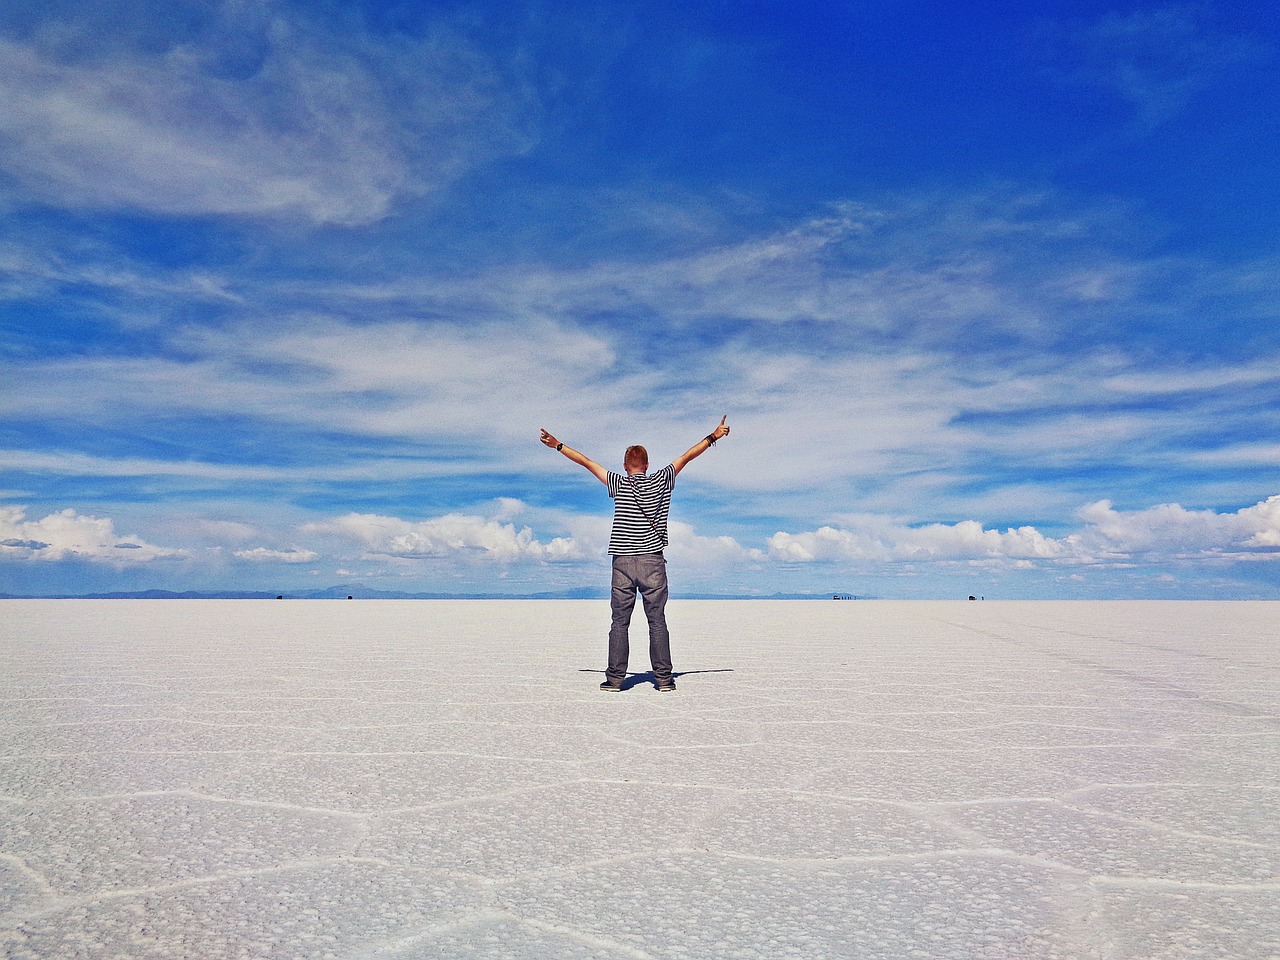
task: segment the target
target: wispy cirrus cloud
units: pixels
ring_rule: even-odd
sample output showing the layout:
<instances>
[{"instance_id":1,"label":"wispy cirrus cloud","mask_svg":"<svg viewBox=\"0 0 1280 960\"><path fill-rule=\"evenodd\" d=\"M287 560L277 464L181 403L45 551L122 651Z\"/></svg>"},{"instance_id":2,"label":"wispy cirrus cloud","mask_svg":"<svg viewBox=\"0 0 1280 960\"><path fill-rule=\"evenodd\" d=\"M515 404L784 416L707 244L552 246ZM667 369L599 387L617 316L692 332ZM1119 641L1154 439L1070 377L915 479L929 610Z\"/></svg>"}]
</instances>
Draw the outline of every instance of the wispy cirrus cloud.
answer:
<instances>
[{"instance_id":1,"label":"wispy cirrus cloud","mask_svg":"<svg viewBox=\"0 0 1280 960\"><path fill-rule=\"evenodd\" d=\"M1120 306L1141 308L1152 287L1168 285L1172 265L1136 250L1123 225L1129 212L1118 204L1082 208L1050 193L1009 189L956 195L882 197L877 203L836 203L825 213L758 234L642 260L605 259L579 266L520 265L497 267L471 278L419 278L289 289L290 296L324 296L328 302L453 311L492 317L545 316L583 322L640 318L680 341L698 327L728 325L746 339L775 340L784 326L803 326L815 350L884 349L903 345L979 349L1086 334L1082 319Z\"/></svg>"},{"instance_id":2,"label":"wispy cirrus cloud","mask_svg":"<svg viewBox=\"0 0 1280 960\"><path fill-rule=\"evenodd\" d=\"M530 436L530 422L540 417L607 415L637 375L614 371L615 356L606 338L574 327L538 322L513 329L500 325L462 327L395 322L373 325L326 318L301 317L265 330L244 325L214 329L183 329L170 337L171 351L184 357L94 356L61 357L29 362L16 371L0 412L12 416L67 417L83 423L126 421L142 411L163 411L171 418L187 415L252 417L264 423L342 430L361 435L456 441L482 432L507 440ZM128 409L118 405L122 396L130 397ZM510 416L515 408L523 414L517 423Z\"/></svg>"},{"instance_id":3,"label":"wispy cirrus cloud","mask_svg":"<svg viewBox=\"0 0 1280 960\"><path fill-rule=\"evenodd\" d=\"M51 249L26 237L23 242L11 241L0 243L0 299L31 300L49 296L71 299L86 306L90 312L128 326L138 322L132 315L144 301L163 311L178 303L199 302L234 306L243 304L245 299L228 288L228 278L212 270L157 271L129 261L116 252L81 241L75 251ZM119 309L118 302L128 302L128 309Z\"/></svg>"},{"instance_id":4,"label":"wispy cirrus cloud","mask_svg":"<svg viewBox=\"0 0 1280 960\"><path fill-rule=\"evenodd\" d=\"M1270 53L1257 37L1227 32L1213 22L1211 5L1194 3L1178 3L1107 14L1090 23L1059 24L1049 31L1055 47L1055 64L1071 81L1107 89L1132 107L1141 128L1149 130L1170 119L1185 107L1189 99L1207 88L1235 66L1264 58Z\"/></svg>"},{"instance_id":5,"label":"wispy cirrus cloud","mask_svg":"<svg viewBox=\"0 0 1280 960\"><path fill-rule=\"evenodd\" d=\"M606 332L633 362L660 367L674 349L694 367L701 353L724 342L834 358L861 353L879 356L928 352L1031 366L1031 360L1049 351L1075 356L1091 351L1149 349L1159 353L1213 355L1244 346L1230 335L1235 318L1252 320L1273 314L1280 290L1269 260L1237 264L1162 252L1157 242L1162 228L1122 201L1081 203L1055 193L1008 188L945 195L881 196L875 202L834 204L824 214L781 225L776 229L641 258L607 258L565 265L519 262L462 274L395 276L317 284L286 282L240 292L258 302L307 302L318 314L338 313L376 320L417 316L456 318L456 322L521 325L531 318ZM1206 317L1202 330L1188 338L1188 316Z\"/></svg>"},{"instance_id":6,"label":"wispy cirrus cloud","mask_svg":"<svg viewBox=\"0 0 1280 960\"><path fill-rule=\"evenodd\" d=\"M475 468L469 465L442 462L436 457L362 458L340 464L288 466L277 466L254 463L217 463L192 459L167 459L93 456L75 451L60 450L37 452L18 449L0 450L0 468L38 475L54 474L65 477L135 478L171 479L209 485L302 483L308 481L347 482L403 480L456 475Z\"/></svg>"},{"instance_id":7,"label":"wispy cirrus cloud","mask_svg":"<svg viewBox=\"0 0 1280 960\"><path fill-rule=\"evenodd\" d=\"M607 333L547 322L515 329L312 321L255 333L233 329L180 334L175 340L188 359L109 357L50 359L17 368L3 409L10 418L64 419L105 429L140 416L238 419L238 430L303 438L311 431L340 431L348 437L391 438L415 446L396 456L353 455L299 464L95 455L62 449L4 451L0 459L10 470L83 476L150 477L221 484L386 481L504 469L545 473L556 468L534 441L539 425L561 433L599 458L612 458L619 432L648 442L655 456L672 458L705 432L718 413L733 413L735 452L753 464L751 471L733 470L712 456L699 464L698 481L745 491L816 491L854 482L882 491L930 474L946 482L955 476L1073 470L1104 460L1114 469L1160 462L1210 466L1218 449L1243 457L1264 423L1257 409L1280 391L1280 357L1189 364L1094 351L1048 364L1037 358L956 358L945 352L858 353L765 349L744 343L704 344L689 368L657 370L626 358L626 344ZM465 446L466 458L426 455L446 442ZM949 514L945 492L937 489L929 502ZM662 395L660 417L644 398Z\"/></svg>"},{"instance_id":8,"label":"wispy cirrus cloud","mask_svg":"<svg viewBox=\"0 0 1280 960\"><path fill-rule=\"evenodd\" d=\"M320 224L363 225L386 216L399 196L433 190L481 161L526 149L534 138L526 90L472 48L461 35L442 29L426 39L371 42L358 28L323 38L297 18L267 4L224 3L192 11L199 28L142 43L67 44L68 27L0 39L0 165L34 197L60 207L140 210L163 214L272 216Z\"/></svg>"}]
</instances>

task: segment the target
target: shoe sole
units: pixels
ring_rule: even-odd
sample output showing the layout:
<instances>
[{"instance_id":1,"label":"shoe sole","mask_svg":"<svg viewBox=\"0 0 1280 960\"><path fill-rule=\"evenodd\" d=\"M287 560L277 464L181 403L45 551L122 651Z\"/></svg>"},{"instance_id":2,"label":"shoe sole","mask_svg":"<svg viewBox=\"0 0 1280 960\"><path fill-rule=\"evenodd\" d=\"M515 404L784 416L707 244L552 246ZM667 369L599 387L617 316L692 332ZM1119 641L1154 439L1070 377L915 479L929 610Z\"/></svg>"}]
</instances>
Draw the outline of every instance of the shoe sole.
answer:
<instances>
[{"instance_id":1,"label":"shoe sole","mask_svg":"<svg viewBox=\"0 0 1280 960\"><path fill-rule=\"evenodd\" d=\"M622 692L622 686L617 686L609 685L599 687L601 692Z\"/></svg>"}]
</instances>

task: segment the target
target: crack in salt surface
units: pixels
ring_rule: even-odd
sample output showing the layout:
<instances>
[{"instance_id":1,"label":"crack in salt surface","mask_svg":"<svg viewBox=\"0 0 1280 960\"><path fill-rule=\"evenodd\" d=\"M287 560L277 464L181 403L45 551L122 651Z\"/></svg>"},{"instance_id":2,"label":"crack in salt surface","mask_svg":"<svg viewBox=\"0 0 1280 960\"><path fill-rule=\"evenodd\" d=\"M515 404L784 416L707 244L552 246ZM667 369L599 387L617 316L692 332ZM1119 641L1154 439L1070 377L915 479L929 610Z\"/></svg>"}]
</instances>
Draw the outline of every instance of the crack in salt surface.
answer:
<instances>
[{"instance_id":1,"label":"crack in salt surface","mask_svg":"<svg viewBox=\"0 0 1280 960\"><path fill-rule=\"evenodd\" d=\"M379 957L398 954L417 946L450 934L477 928L487 923L504 922L571 940L591 948L604 950L637 960L660 960L661 955L649 953L623 941L605 937L567 925L552 923L521 915L513 911L496 908L487 908L454 920L438 923L371 948L356 955L352 960L375 960Z\"/></svg>"},{"instance_id":2,"label":"crack in salt surface","mask_svg":"<svg viewBox=\"0 0 1280 960\"><path fill-rule=\"evenodd\" d=\"M361 821L366 815L347 810L291 804L286 802L222 796L185 788L123 792L92 795L83 795L23 801L25 806L35 808L77 805L91 802L175 797L206 802L219 805L266 809L321 815L332 818L344 818Z\"/></svg>"},{"instance_id":3,"label":"crack in salt surface","mask_svg":"<svg viewBox=\"0 0 1280 960\"><path fill-rule=\"evenodd\" d=\"M1249 882L1229 883L1168 878L1144 877L1115 877L1104 875L1090 875L1089 881L1098 886L1141 890L1146 889L1177 892L1194 890L1233 893L1280 892L1280 882Z\"/></svg>"},{"instance_id":4,"label":"crack in salt surface","mask_svg":"<svg viewBox=\"0 0 1280 960\"><path fill-rule=\"evenodd\" d=\"M42 873L34 868L23 858L15 854L6 852L0 852L0 862L8 863L14 866L18 872L38 887L42 896L49 897L55 897L59 895L57 890Z\"/></svg>"},{"instance_id":5,"label":"crack in salt surface","mask_svg":"<svg viewBox=\"0 0 1280 960\"><path fill-rule=\"evenodd\" d=\"M520 917L520 922L534 929L569 937L587 945L621 953L636 960L658 960L658 956L647 952L627 943L579 930L573 927L551 923L527 917Z\"/></svg>"},{"instance_id":6,"label":"crack in salt surface","mask_svg":"<svg viewBox=\"0 0 1280 960\"><path fill-rule=\"evenodd\" d=\"M1245 840L1183 829L1155 820L1130 816L1112 811L1068 803L1060 798L1052 797L1031 798L1027 797L1008 798L986 798L970 801L939 801L935 804L941 808L977 808L991 806L1015 806L1031 803L1051 805L1090 818L1141 827L1145 829L1187 839L1202 840L1227 846L1280 852L1280 845L1256 841Z\"/></svg>"},{"instance_id":7,"label":"crack in salt surface","mask_svg":"<svg viewBox=\"0 0 1280 960\"><path fill-rule=\"evenodd\" d=\"M962 860L1007 862L1031 866L1086 880L1096 876L1087 870L1046 857L1022 853L999 847L960 847L905 853L810 856L772 856L711 849L694 845L673 845L664 849L664 860L681 856L696 860L753 863L802 868L924 864ZM613 866L648 862L651 858L650 854L629 853L581 860L545 868L526 870L504 877L488 877L464 871L429 868L415 868L430 874L447 874L472 881L484 887L498 890L526 885L531 881L571 877ZM1128 878L1115 878L1115 885L1125 886Z\"/></svg>"},{"instance_id":8,"label":"crack in salt surface","mask_svg":"<svg viewBox=\"0 0 1280 960\"><path fill-rule=\"evenodd\" d=\"M304 858L267 867L225 870L166 883L104 889L78 895L65 893L50 887L47 902L13 912L12 916L24 920L61 913L81 907L94 906L120 900L128 900L160 894L211 886L230 881L287 875L331 866L367 865L427 876L448 877L480 887L488 885L484 879L463 871L394 864L381 858L342 855L326 857Z\"/></svg>"}]
</instances>

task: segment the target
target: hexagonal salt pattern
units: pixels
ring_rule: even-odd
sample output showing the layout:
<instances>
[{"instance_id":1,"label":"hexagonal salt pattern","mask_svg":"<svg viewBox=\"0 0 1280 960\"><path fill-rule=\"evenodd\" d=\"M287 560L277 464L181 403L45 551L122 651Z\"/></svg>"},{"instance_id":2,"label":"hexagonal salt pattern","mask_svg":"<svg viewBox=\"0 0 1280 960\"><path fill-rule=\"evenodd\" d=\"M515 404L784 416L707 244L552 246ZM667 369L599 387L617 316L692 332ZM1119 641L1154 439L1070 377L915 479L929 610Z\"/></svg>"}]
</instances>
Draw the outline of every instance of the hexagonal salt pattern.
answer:
<instances>
[{"instance_id":1,"label":"hexagonal salt pattern","mask_svg":"<svg viewBox=\"0 0 1280 960\"><path fill-rule=\"evenodd\" d=\"M871 960L1123 960L1280 957L1280 667L1273 604L673 602L670 609L679 691L658 695L642 673L622 695L598 693L608 612L600 602L257 602L5 601L0 604L0 955L9 960L116 958L633 960L856 957Z\"/></svg>"}]
</instances>

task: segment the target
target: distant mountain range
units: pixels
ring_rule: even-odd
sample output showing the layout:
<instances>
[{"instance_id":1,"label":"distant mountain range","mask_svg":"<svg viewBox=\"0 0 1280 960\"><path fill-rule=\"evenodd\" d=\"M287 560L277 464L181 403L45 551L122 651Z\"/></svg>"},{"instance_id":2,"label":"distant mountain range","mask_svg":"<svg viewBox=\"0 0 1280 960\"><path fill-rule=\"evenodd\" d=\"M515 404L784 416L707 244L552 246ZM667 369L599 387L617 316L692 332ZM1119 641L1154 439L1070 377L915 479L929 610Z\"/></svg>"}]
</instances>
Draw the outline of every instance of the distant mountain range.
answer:
<instances>
[{"instance_id":1,"label":"distant mountain range","mask_svg":"<svg viewBox=\"0 0 1280 960\"><path fill-rule=\"evenodd\" d=\"M599 600L608 599L608 590L595 587L580 587L567 590L524 594L490 593L462 594L458 593L390 591L355 585L338 585L315 590L279 593L263 591L173 591L159 589L81 594L18 595L14 594L0 594L0 599L145 599L168 600L200 599L289 600L331 600L335 599L384 600ZM768 596L755 596L697 593L691 593L675 599L770 599L802 600L831 599L838 594L776 594ZM857 599L845 594L839 594L841 599Z\"/></svg>"}]
</instances>

